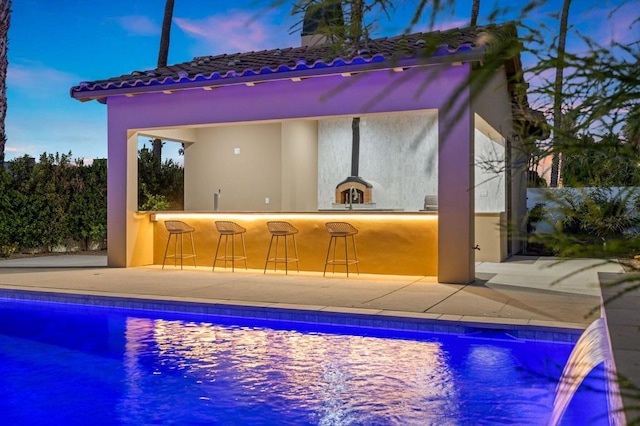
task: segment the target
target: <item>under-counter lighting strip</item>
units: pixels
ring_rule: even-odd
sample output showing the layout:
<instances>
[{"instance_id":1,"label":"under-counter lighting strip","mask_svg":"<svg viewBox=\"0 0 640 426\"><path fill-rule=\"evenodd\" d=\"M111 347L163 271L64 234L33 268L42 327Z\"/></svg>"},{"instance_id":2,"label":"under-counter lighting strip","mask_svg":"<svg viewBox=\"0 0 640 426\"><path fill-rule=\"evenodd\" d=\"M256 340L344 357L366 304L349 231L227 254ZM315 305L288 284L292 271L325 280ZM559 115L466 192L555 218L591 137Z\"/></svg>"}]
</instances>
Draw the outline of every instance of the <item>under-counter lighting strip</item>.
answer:
<instances>
[{"instance_id":1,"label":"under-counter lighting strip","mask_svg":"<svg viewBox=\"0 0 640 426\"><path fill-rule=\"evenodd\" d=\"M360 221L382 221L391 219L396 220L417 221L415 220L436 221L438 217L436 214L421 213L417 212L407 214L407 212L399 213L389 213L385 214L362 212L338 212L329 214L323 213L271 213L267 212L263 213L206 213L173 212L169 213L150 213L150 219L153 223L161 220L182 219L199 219L222 220L231 218L237 220L241 220L249 222L256 221L263 221L267 218L295 220L316 219L331 221L335 221L339 219L351 218Z\"/></svg>"}]
</instances>

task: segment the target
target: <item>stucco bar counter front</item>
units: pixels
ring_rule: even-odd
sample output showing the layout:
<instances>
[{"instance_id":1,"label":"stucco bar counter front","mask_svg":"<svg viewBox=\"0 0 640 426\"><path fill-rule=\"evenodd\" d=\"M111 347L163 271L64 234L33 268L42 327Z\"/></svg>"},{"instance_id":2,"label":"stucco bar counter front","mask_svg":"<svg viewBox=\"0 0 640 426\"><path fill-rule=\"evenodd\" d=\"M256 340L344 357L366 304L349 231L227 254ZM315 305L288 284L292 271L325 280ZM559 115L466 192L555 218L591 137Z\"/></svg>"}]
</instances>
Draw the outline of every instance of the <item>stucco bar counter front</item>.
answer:
<instances>
[{"instance_id":1,"label":"stucco bar counter front","mask_svg":"<svg viewBox=\"0 0 640 426\"><path fill-rule=\"evenodd\" d=\"M150 225L153 241L153 264L162 264L168 235L164 222L168 220L181 220L195 228L194 237L198 267L212 267L219 234L215 225L215 221L233 221L247 229L244 235L246 247L248 268L263 271L271 236L265 224L269 221L287 221L300 230L296 236L300 271L323 272L329 241L329 235L324 224L328 222L349 222L359 230L356 239L360 273L375 274L437 276L438 254L438 215L424 212L401 212L334 211L326 212L291 213L201 212L141 212L137 214L137 223ZM336 273L344 273L344 266L336 265ZM190 241L185 237L185 250L190 251ZM339 242L337 254L344 253L342 246ZM245 262L240 262L235 268L242 270ZM185 259L185 265L192 265L192 259ZM216 266L216 271L223 270L219 261ZM278 270L284 270L284 265L278 265ZM295 269L295 264L290 264L289 269Z\"/></svg>"}]
</instances>

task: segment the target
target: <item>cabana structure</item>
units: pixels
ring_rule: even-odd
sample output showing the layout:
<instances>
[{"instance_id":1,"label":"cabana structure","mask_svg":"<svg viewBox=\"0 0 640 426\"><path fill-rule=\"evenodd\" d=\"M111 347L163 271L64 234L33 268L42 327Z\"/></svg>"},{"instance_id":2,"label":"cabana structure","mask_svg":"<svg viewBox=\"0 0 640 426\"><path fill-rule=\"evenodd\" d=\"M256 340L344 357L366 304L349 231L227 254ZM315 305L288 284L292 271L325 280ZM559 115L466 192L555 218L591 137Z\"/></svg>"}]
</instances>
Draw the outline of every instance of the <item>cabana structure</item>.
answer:
<instances>
[{"instance_id":1,"label":"cabana structure","mask_svg":"<svg viewBox=\"0 0 640 426\"><path fill-rule=\"evenodd\" d=\"M526 176L518 144L528 131L526 85L522 77L515 25L508 24L406 35L370 40L361 50L339 49L327 44L193 58L194 61L87 83L71 88L71 96L81 101L97 100L108 105L108 265L116 268L161 263L166 237L163 220L176 217L194 224L198 264L211 265L216 238L214 220L240 220L247 228L248 259L260 270L267 249L268 235L264 226L266 220L291 220L299 227L300 269L322 271L327 239L323 222L342 219L359 225L360 272L436 275L440 282L465 283L475 280L475 260L499 261L520 250L518 230L525 213ZM139 135L184 143L185 189L184 212L137 212L137 148ZM219 204L214 209L214 195L219 192ZM426 199L437 200L437 211Z\"/></svg>"}]
</instances>

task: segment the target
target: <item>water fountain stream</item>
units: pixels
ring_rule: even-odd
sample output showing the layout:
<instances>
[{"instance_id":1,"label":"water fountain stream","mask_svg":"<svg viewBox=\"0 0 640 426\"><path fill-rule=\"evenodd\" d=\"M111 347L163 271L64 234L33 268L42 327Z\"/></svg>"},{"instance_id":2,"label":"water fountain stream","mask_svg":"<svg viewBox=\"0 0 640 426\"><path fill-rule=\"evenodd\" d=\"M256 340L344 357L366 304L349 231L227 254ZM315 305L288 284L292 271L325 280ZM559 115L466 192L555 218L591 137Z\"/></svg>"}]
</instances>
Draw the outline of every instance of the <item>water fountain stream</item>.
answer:
<instances>
[{"instance_id":1,"label":"water fountain stream","mask_svg":"<svg viewBox=\"0 0 640 426\"><path fill-rule=\"evenodd\" d=\"M605 319L601 317L594 321L581 335L572 351L557 386L552 415L548 426L557 426L560 422L568 406L576 391L587 375L598 365L603 362L608 364L611 359L611 355Z\"/></svg>"}]
</instances>

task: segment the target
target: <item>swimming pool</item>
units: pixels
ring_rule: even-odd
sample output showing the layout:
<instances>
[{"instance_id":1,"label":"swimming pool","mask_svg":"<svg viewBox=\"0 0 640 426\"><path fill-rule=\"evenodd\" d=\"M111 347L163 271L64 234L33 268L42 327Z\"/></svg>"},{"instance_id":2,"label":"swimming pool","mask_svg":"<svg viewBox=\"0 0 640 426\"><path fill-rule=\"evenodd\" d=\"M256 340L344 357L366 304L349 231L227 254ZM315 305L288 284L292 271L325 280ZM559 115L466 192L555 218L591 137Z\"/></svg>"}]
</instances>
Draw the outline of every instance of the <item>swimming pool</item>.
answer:
<instances>
[{"instance_id":1,"label":"swimming pool","mask_svg":"<svg viewBox=\"0 0 640 426\"><path fill-rule=\"evenodd\" d=\"M50 303L0 300L0 416L5 424L232 424L408 425L544 424L551 412L556 383L573 345L569 344L516 340L503 333L481 332L469 335L406 333L393 331L316 325ZM607 424L604 386L596 369L569 408L563 424Z\"/></svg>"}]
</instances>

